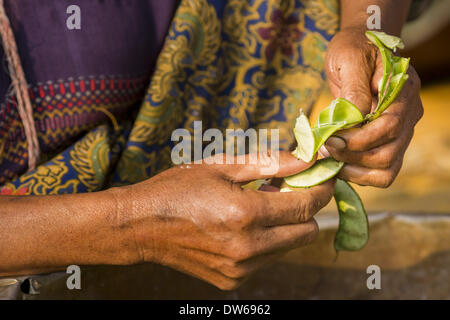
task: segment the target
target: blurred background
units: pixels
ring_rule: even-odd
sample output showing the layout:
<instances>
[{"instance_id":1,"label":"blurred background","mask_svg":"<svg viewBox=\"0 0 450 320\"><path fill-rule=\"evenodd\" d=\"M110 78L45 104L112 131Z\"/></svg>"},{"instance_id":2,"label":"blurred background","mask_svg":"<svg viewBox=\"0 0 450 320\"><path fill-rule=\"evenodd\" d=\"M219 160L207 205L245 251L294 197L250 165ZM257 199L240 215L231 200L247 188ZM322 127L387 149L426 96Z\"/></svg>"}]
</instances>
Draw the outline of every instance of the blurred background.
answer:
<instances>
[{"instance_id":1,"label":"blurred background","mask_svg":"<svg viewBox=\"0 0 450 320\"><path fill-rule=\"evenodd\" d=\"M371 236L368 245L360 252L341 252L337 258L332 245L338 221L335 203L330 203L317 217L321 230L318 238L312 245L292 251L279 261L260 271L238 290L231 292L222 292L203 282L172 270L155 265L143 265L131 267L101 267L83 268L83 282L81 291L70 291L65 289L65 281L52 281L39 296L28 295L29 299L64 298L183 299L330 299L450 299L450 83L450 0L434 0L426 12L405 27L402 37L405 41L406 49L401 54L410 58L422 79L421 95L425 111L424 116L418 125L414 137L405 157L403 167L397 179L389 189L377 189L369 187L356 187L369 214ZM369 265L378 265L381 269L381 290L368 290L366 284L368 276L366 270ZM329 90L325 89L316 104L313 116L333 100Z\"/></svg>"}]
</instances>

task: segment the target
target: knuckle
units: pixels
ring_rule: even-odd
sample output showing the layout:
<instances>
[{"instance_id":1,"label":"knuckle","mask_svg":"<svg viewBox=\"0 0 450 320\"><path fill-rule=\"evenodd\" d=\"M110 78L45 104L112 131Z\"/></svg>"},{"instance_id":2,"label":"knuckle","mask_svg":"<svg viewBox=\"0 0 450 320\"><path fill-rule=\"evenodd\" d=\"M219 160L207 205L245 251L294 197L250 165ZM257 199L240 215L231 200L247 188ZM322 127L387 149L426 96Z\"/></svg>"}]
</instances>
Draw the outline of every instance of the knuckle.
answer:
<instances>
[{"instance_id":1,"label":"knuckle","mask_svg":"<svg viewBox=\"0 0 450 320\"><path fill-rule=\"evenodd\" d=\"M333 192L334 188L332 190L330 187L330 192L323 192L321 195L317 196L310 196L307 198L308 204L303 206L303 218L302 222L310 221L312 217L330 201L333 196Z\"/></svg>"},{"instance_id":2,"label":"knuckle","mask_svg":"<svg viewBox=\"0 0 450 320\"><path fill-rule=\"evenodd\" d=\"M402 121L401 116L397 114L393 114L393 115L390 120L387 135L390 140L394 139L400 135L402 127Z\"/></svg>"},{"instance_id":3,"label":"knuckle","mask_svg":"<svg viewBox=\"0 0 450 320\"><path fill-rule=\"evenodd\" d=\"M254 254L254 250L250 247L252 246L244 246L237 252L236 259L238 262L243 261L250 259Z\"/></svg>"},{"instance_id":4,"label":"knuckle","mask_svg":"<svg viewBox=\"0 0 450 320\"><path fill-rule=\"evenodd\" d=\"M417 118L416 122L417 122L423 117L424 113L424 109L422 104L420 101L418 111Z\"/></svg>"},{"instance_id":5,"label":"knuckle","mask_svg":"<svg viewBox=\"0 0 450 320\"><path fill-rule=\"evenodd\" d=\"M235 279L228 279L216 285L218 288L224 291L229 291L237 289L241 284L243 282Z\"/></svg>"},{"instance_id":6,"label":"knuckle","mask_svg":"<svg viewBox=\"0 0 450 320\"><path fill-rule=\"evenodd\" d=\"M319 210L320 209L321 209L327 205L330 202L334 195L335 186L335 182L333 181L331 181L326 183L329 183L329 186L327 190L324 194L324 196L321 201Z\"/></svg>"},{"instance_id":7,"label":"knuckle","mask_svg":"<svg viewBox=\"0 0 450 320\"><path fill-rule=\"evenodd\" d=\"M348 150L355 152L360 152L365 150L368 145L370 145L371 137L372 136L359 134L355 134L348 137L346 137L346 142ZM345 158L345 156L343 153L343 158Z\"/></svg>"},{"instance_id":8,"label":"knuckle","mask_svg":"<svg viewBox=\"0 0 450 320\"><path fill-rule=\"evenodd\" d=\"M421 88L421 80L416 71L412 68L410 68L410 74L409 72L410 77L409 78L411 85L414 90L420 90Z\"/></svg>"},{"instance_id":9,"label":"knuckle","mask_svg":"<svg viewBox=\"0 0 450 320\"><path fill-rule=\"evenodd\" d=\"M319 232L319 228L317 222L314 220L312 220L311 223L311 228L305 237L305 244L307 244L311 243L316 239L317 239Z\"/></svg>"},{"instance_id":10,"label":"knuckle","mask_svg":"<svg viewBox=\"0 0 450 320\"><path fill-rule=\"evenodd\" d=\"M358 100L364 99L368 100L370 96L370 94L371 93L367 92L366 88L358 86L350 86L352 87L348 87L346 91L346 94L348 98L354 101L360 99Z\"/></svg>"},{"instance_id":11,"label":"knuckle","mask_svg":"<svg viewBox=\"0 0 450 320\"><path fill-rule=\"evenodd\" d=\"M310 197L308 205L306 206L304 214L305 216L306 221L310 220L314 215L322 206L322 201L320 197Z\"/></svg>"},{"instance_id":12,"label":"knuckle","mask_svg":"<svg viewBox=\"0 0 450 320\"><path fill-rule=\"evenodd\" d=\"M309 220L311 216L310 203L311 202L307 199L302 198L298 200L298 202L296 206L295 216L295 220L299 222L305 222Z\"/></svg>"},{"instance_id":13,"label":"knuckle","mask_svg":"<svg viewBox=\"0 0 450 320\"><path fill-rule=\"evenodd\" d=\"M395 161L395 154L392 152L380 152L379 159L379 167L383 169L391 168Z\"/></svg>"},{"instance_id":14,"label":"knuckle","mask_svg":"<svg viewBox=\"0 0 450 320\"><path fill-rule=\"evenodd\" d=\"M395 175L392 170L389 170L384 173L378 176L374 184L376 186L380 188L386 188L390 187L393 182L395 178Z\"/></svg>"},{"instance_id":15,"label":"knuckle","mask_svg":"<svg viewBox=\"0 0 450 320\"><path fill-rule=\"evenodd\" d=\"M228 208L228 213L226 217L225 222L231 229L240 231L241 230L246 230L252 223L254 218L251 210L249 210L247 205L242 202L236 202L229 205Z\"/></svg>"},{"instance_id":16,"label":"knuckle","mask_svg":"<svg viewBox=\"0 0 450 320\"><path fill-rule=\"evenodd\" d=\"M248 273L246 269L242 267L235 263L233 263L232 266L227 268L221 271L226 275L226 276L232 279L238 280L248 276Z\"/></svg>"},{"instance_id":17,"label":"knuckle","mask_svg":"<svg viewBox=\"0 0 450 320\"><path fill-rule=\"evenodd\" d=\"M238 218L236 219L241 220L242 216L245 216L246 210L246 206L241 202L233 202L228 207L231 214L232 214L230 218L228 219Z\"/></svg>"},{"instance_id":18,"label":"knuckle","mask_svg":"<svg viewBox=\"0 0 450 320\"><path fill-rule=\"evenodd\" d=\"M235 241L230 247L229 255L233 262L236 263L247 260L254 256L255 255L255 251L254 246L251 241L243 239L242 239Z\"/></svg>"}]
</instances>

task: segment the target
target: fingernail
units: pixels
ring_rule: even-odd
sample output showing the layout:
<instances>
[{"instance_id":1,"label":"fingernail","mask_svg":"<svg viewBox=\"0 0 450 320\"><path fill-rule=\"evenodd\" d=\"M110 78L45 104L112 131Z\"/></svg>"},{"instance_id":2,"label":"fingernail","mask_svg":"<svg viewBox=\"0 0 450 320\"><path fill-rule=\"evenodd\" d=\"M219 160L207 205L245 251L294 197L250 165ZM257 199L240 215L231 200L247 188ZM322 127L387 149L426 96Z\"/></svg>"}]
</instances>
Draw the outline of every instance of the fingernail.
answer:
<instances>
[{"instance_id":1,"label":"fingernail","mask_svg":"<svg viewBox=\"0 0 450 320\"><path fill-rule=\"evenodd\" d=\"M322 145L319 149L319 154L324 158L330 157L330 154L324 145Z\"/></svg>"},{"instance_id":2,"label":"fingernail","mask_svg":"<svg viewBox=\"0 0 450 320\"><path fill-rule=\"evenodd\" d=\"M342 150L346 148L346 145L345 140L339 137L331 137L327 140L326 145L331 147L337 150Z\"/></svg>"}]
</instances>

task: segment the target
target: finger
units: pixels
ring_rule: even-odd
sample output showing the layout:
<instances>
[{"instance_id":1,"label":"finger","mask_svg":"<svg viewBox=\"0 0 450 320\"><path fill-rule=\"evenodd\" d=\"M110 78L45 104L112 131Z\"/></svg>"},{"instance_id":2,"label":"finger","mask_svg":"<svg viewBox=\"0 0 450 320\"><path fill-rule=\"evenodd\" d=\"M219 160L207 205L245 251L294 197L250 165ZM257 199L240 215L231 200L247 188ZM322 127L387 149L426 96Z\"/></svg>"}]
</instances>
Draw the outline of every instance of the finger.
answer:
<instances>
[{"instance_id":1,"label":"finger","mask_svg":"<svg viewBox=\"0 0 450 320\"><path fill-rule=\"evenodd\" d=\"M371 85L372 98L371 107L371 111L372 113L375 109L377 105L378 101L377 92L378 94L378 84L382 77L383 73L383 69L381 59L380 57L380 62L381 66L378 66L378 60L377 62L377 66L375 70L375 72L372 78ZM340 81L337 80L336 77L331 77L333 78L329 78L328 84L331 93L334 98L341 97L343 96L341 92ZM332 76L334 75L330 73L326 73Z\"/></svg>"},{"instance_id":2,"label":"finger","mask_svg":"<svg viewBox=\"0 0 450 320\"><path fill-rule=\"evenodd\" d=\"M271 227L261 231L261 235L262 241L258 241L256 244L258 245L257 251L265 254L276 252L285 251L309 244L314 241L317 237L319 229L316 220L313 218L306 222L301 224L295 224Z\"/></svg>"},{"instance_id":3,"label":"finger","mask_svg":"<svg viewBox=\"0 0 450 320\"><path fill-rule=\"evenodd\" d=\"M335 83L331 81L329 81L329 87L333 97L335 98L340 97L342 96L341 92L341 88ZM371 108L371 112L373 112L375 109L377 105L377 97L374 93L372 96ZM376 88L372 88L372 92L377 92L377 90Z\"/></svg>"},{"instance_id":4,"label":"finger","mask_svg":"<svg viewBox=\"0 0 450 320\"><path fill-rule=\"evenodd\" d=\"M219 171L228 178L234 182L244 182L258 179L289 176L305 170L314 164L315 160L307 163L294 157L289 151L280 151L278 152L272 152L268 154L263 153L253 154L249 154L241 156L233 157L234 164L213 164L212 168Z\"/></svg>"},{"instance_id":5,"label":"finger","mask_svg":"<svg viewBox=\"0 0 450 320\"><path fill-rule=\"evenodd\" d=\"M221 267L220 272L226 276L233 278L241 279L245 279L249 277L253 273L265 266L269 265L274 262L285 254L287 250L279 250L269 254L264 254L253 257L253 258L236 263L226 264Z\"/></svg>"},{"instance_id":6,"label":"finger","mask_svg":"<svg viewBox=\"0 0 450 320\"><path fill-rule=\"evenodd\" d=\"M254 207L259 209L255 214L254 220L253 224L260 226L271 226L293 224L303 223L309 220L332 199L334 191L334 178L320 185L310 188L295 188L297 192L269 192L253 191L257 197L252 201Z\"/></svg>"},{"instance_id":7,"label":"finger","mask_svg":"<svg viewBox=\"0 0 450 320\"><path fill-rule=\"evenodd\" d=\"M328 150L334 159L344 162L347 164L352 164L375 169L386 169L391 167L395 161L396 158L403 155L413 136L413 130L404 131L404 132L401 136L393 141L378 147L363 152L353 151L338 150L328 147Z\"/></svg>"},{"instance_id":8,"label":"finger","mask_svg":"<svg viewBox=\"0 0 450 320\"><path fill-rule=\"evenodd\" d=\"M238 261L242 258L239 256L216 254L200 250L194 250L190 252L190 256L196 259L200 263L206 265L211 269L223 274L225 277L233 279L240 280L247 278L253 273L262 267L277 259L287 252L284 249L274 253L257 255L241 261Z\"/></svg>"},{"instance_id":9,"label":"finger","mask_svg":"<svg viewBox=\"0 0 450 320\"><path fill-rule=\"evenodd\" d=\"M355 51L350 54L346 63L342 64L339 71L340 85L341 89L340 92L340 96L352 102L361 112L364 116L369 113L370 113L372 105L372 95L371 84L374 66L370 66L370 59L361 55L364 53Z\"/></svg>"},{"instance_id":10,"label":"finger","mask_svg":"<svg viewBox=\"0 0 450 320\"><path fill-rule=\"evenodd\" d=\"M333 97L336 98L341 96L341 90L340 86L338 86L335 82L331 81L329 81L329 85L330 91Z\"/></svg>"},{"instance_id":11,"label":"finger","mask_svg":"<svg viewBox=\"0 0 450 320\"><path fill-rule=\"evenodd\" d=\"M403 158L399 157L389 169L374 169L363 167L356 165L345 165L338 175L339 178L348 181L364 186L372 186L382 188L386 188L390 186L399 172L402 165Z\"/></svg>"},{"instance_id":12,"label":"finger","mask_svg":"<svg viewBox=\"0 0 450 320\"><path fill-rule=\"evenodd\" d=\"M373 121L366 124L359 128L353 128L340 131L334 136L327 140L325 146L331 154L330 148L340 151L366 151L389 142L393 140L399 136L402 130L403 125L403 121L400 115L396 113L384 112L380 117ZM337 139L342 139L343 141L335 140Z\"/></svg>"},{"instance_id":13,"label":"finger","mask_svg":"<svg viewBox=\"0 0 450 320\"><path fill-rule=\"evenodd\" d=\"M329 81L329 86L331 93L334 98L340 97L342 96L341 92L341 88L333 82L331 81ZM373 112L375 109L377 105L377 97L374 93L372 96L371 108L371 112ZM376 88L372 88L372 92L377 92L377 90Z\"/></svg>"},{"instance_id":14,"label":"finger","mask_svg":"<svg viewBox=\"0 0 450 320\"><path fill-rule=\"evenodd\" d=\"M189 252L180 252L172 257L171 255L163 264L173 267L172 268L207 282L217 287L222 290L233 290L239 287L245 279L241 278L234 278L227 276L211 267L208 264L210 260L206 258L207 254L202 254L198 251L189 249ZM183 257L182 263L178 260Z\"/></svg>"},{"instance_id":15,"label":"finger","mask_svg":"<svg viewBox=\"0 0 450 320\"><path fill-rule=\"evenodd\" d=\"M376 64L375 71L372 77L371 85L371 89L374 94L373 95L375 102L372 106L372 108L371 112L375 111L378 101L378 96L379 92L378 87L379 89L379 84L381 83L383 75L384 72L383 67L381 56L380 54L377 54Z\"/></svg>"},{"instance_id":16,"label":"finger","mask_svg":"<svg viewBox=\"0 0 450 320\"><path fill-rule=\"evenodd\" d=\"M385 144L397 138L404 131L413 128L423 115L423 109L421 101L416 91L419 85L416 83L421 80L416 79L412 79L410 84L405 88L395 102L377 119L359 128L354 128L340 131L326 142L325 148L333 148L339 151L349 150L350 151L366 151ZM405 90L410 87L410 90ZM341 138L342 140L336 139Z\"/></svg>"},{"instance_id":17,"label":"finger","mask_svg":"<svg viewBox=\"0 0 450 320\"><path fill-rule=\"evenodd\" d=\"M416 111L412 119L413 123L416 124L422 117L424 113L424 111L422 103L420 96L421 85L421 81L416 71L413 66L410 66L407 72L409 76L407 82L404 84L407 89L401 90L404 92L407 90L408 92L415 93L416 100L417 102L415 105L415 109Z\"/></svg>"}]
</instances>

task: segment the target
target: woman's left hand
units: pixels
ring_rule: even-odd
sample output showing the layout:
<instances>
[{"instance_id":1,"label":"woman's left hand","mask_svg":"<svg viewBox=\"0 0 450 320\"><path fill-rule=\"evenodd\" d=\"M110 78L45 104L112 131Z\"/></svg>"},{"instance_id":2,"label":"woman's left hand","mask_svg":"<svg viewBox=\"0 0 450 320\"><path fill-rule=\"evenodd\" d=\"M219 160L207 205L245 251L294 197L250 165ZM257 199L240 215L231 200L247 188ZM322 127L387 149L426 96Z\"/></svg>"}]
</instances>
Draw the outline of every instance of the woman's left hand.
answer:
<instances>
[{"instance_id":1,"label":"woman's left hand","mask_svg":"<svg viewBox=\"0 0 450 320\"><path fill-rule=\"evenodd\" d=\"M336 159L347 163L339 174L340 178L362 185L367 185L385 188L391 185L400 170L405 152L412 138L415 126L423 114L422 102L419 96L420 86L420 80L414 68L410 64L408 72L409 78L400 94L391 106L377 119L361 127L340 131L334 136L329 139L325 145L326 150ZM367 40L363 29L350 28L342 30L333 38L327 51L326 70L328 76L330 89L335 98L341 97L353 102L364 115L373 111L377 104L378 88L378 83L382 76L383 70L381 58L378 49Z\"/></svg>"}]
</instances>

